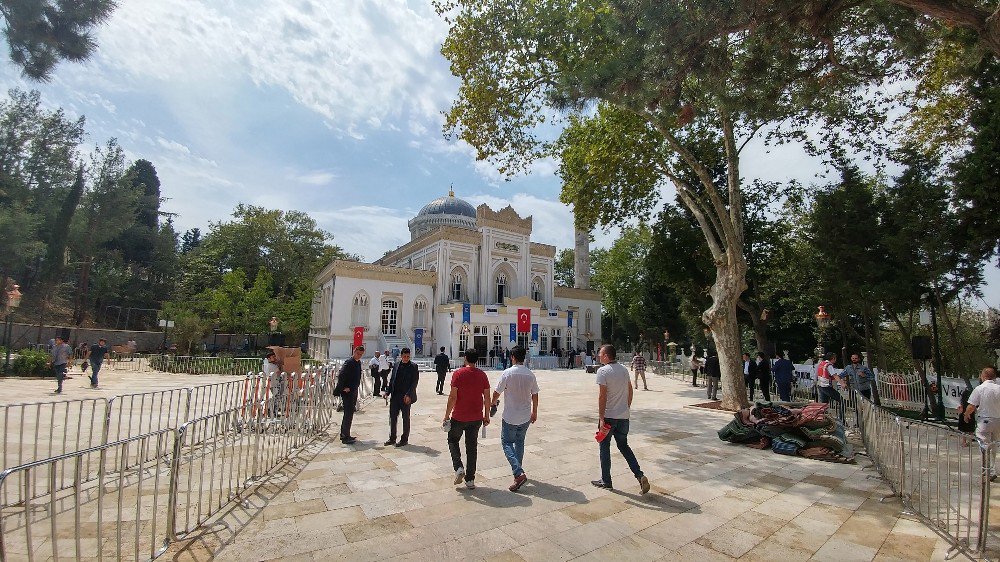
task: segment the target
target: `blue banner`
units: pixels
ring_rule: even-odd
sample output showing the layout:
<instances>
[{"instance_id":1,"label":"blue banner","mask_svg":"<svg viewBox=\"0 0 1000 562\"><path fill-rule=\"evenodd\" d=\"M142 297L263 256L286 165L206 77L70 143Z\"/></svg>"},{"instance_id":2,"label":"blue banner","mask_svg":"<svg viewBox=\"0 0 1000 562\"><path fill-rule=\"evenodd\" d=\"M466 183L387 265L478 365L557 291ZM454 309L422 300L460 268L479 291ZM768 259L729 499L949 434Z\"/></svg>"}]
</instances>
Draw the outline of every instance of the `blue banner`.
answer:
<instances>
[{"instance_id":1,"label":"blue banner","mask_svg":"<svg viewBox=\"0 0 1000 562\"><path fill-rule=\"evenodd\" d=\"M531 327L531 341L536 343L539 339L539 325L537 324L532 324Z\"/></svg>"},{"instance_id":2,"label":"blue banner","mask_svg":"<svg viewBox=\"0 0 1000 562\"><path fill-rule=\"evenodd\" d=\"M462 314L462 321L465 325L471 323L471 307L470 303L463 303Z\"/></svg>"},{"instance_id":3,"label":"blue banner","mask_svg":"<svg viewBox=\"0 0 1000 562\"><path fill-rule=\"evenodd\" d=\"M515 342L517 341L516 324L517 323L511 323L510 326L510 341L514 341Z\"/></svg>"},{"instance_id":4,"label":"blue banner","mask_svg":"<svg viewBox=\"0 0 1000 562\"><path fill-rule=\"evenodd\" d=\"M573 315L574 315L573 311L568 311L568 326L571 327L573 326Z\"/></svg>"},{"instance_id":5,"label":"blue banner","mask_svg":"<svg viewBox=\"0 0 1000 562\"><path fill-rule=\"evenodd\" d=\"M414 328L414 341L415 353L419 355L423 353L423 328Z\"/></svg>"}]
</instances>

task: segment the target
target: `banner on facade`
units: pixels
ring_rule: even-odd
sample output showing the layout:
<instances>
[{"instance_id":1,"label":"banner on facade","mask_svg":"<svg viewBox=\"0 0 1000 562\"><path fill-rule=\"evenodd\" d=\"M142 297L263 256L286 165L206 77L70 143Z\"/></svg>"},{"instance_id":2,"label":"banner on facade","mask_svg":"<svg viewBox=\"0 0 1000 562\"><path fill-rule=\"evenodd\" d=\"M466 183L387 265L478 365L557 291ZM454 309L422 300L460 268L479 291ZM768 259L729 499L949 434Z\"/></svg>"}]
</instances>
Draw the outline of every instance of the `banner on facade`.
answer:
<instances>
[{"instance_id":1,"label":"banner on facade","mask_svg":"<svg viewBox=\"0 0 1000 562\"><path fill-rule=\"evenodd\" d=\"M511 322L510 327L510 338L509 338L511 342L516 342L517 340L516 324Z\"/></svg>"},{"instance_id":2,"label":"banner on facade","mask_svg":"<svg viewBox=\"0 0 1000 562\"><path fill-rule=\"evenodd\" d=\"M357 347L363 345L364 339L364 327L354 327L352 350Z\"/></svg>"},{"instance_id":3,"label":"banner on facade","mask_svg":"<svg viewBox=\"0 0 1000 562\"><path fill-rule=\"evenodd\" d=\"M528 333L531 329L531 310L519 308L517 311L517 331L520 333Z\"/></svg>"},{"instance_id":4,"label":"banner on facade","mask_svg":"<svg viewBox=\"0 0 1000 562\"><path fill-rule=\"evenodd\" d=\"M534 342L538 342L539 340L539 325L537 324L532 324L531 327L531 341Z\"/></svg>"},{"instance_id":5,"label":"banner on facade","mask_svg":"<svg viewBox=\"0 0 1000 562\"><path fill-rule=\"evenodd\" d=\"M423 336L424 328L413 328L414 336L414 342L415 354L423 354Z\"/></svg>"},{"instance_id":6,"label":"banner on facade","mask_svg":"<svg viewBox=\"0 0 1000 562\"><path fill-rule=\"evenodd\" d=\"M558 310L548 310L548 317L558 317Z\"/></svg>"},{"instance_id":7,"label":"banner on facade","mask_svg":"<svg viewBox=\"0 0 1000 562\"><path fill-rule=\"evenodd\" d=\"M573 320L574 312L572 311L568 311L568 327L572 327L573 325Z\"/></svg>"},{"instance_id":8,"label":"banner on facade","mask_svg":"<svg viewBox=\"0 0 1000 562\"><path fill-rule=\"evenodd\" d=\"M470 303L463 303L462 308L462 322L465 324L471 324L471 307Z\"/></svg>"},{"instance_id":9,"label":"banner on facade","mask_svg":"<svg viewBox=\"0 0 1000 562\"><path fill-rule=\"evenodd\" d=\"M499 305L485 305L485 316L499 316Z\"/></svg>"}]
</instances>

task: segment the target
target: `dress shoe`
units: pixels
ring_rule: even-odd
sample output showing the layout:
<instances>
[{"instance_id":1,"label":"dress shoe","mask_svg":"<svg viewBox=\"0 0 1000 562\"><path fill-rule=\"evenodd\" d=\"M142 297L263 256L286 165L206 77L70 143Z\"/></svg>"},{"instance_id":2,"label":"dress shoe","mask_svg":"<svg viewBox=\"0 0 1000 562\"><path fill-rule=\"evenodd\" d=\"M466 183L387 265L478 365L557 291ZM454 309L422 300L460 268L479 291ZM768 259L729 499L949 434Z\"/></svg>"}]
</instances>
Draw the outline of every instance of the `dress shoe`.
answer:
<instances>
[{"instance_id":1,"label":"dress shoe","mask_svg":"<svg viewBox=\"0 0 1000 562\"><path fill-rule=\"evenodd\" d=\"M405 440L401 440L394 445L397 447L402 447L407 445L408 443L409 442Z\"/></svg>"},{"instance_id":2,"label":"dress shoe","mask_svg":"<svg viewBox=\"0 0 1000 562\"><path fill-rule=\"evenodd\" d=\"M356 443L357 439L352 437L345 439L341 439L342 443L345 444L351 444Z\"/></svg>"},{"instance_id":3,"label":"dress shoe","mask_svg":"<svg viewBox=\"0 0 1000 562\"><path fill-rule=\"evenodd\" d=\"M391 446L396 445L396 443L394 439L389 439L383 444L386 446Z\"/></svg>"}]
</instances>

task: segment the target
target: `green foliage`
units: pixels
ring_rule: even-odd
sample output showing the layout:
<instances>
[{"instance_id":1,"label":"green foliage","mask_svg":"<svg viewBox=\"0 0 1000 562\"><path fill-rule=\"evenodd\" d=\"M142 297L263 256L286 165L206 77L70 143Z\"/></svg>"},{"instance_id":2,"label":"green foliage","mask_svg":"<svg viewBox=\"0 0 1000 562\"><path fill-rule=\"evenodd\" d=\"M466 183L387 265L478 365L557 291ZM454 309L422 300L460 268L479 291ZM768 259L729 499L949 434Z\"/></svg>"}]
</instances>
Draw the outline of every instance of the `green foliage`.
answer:
<instances>
[{"instance_id":1,"label":"green foliage","mask_svg":"<svg viewBox=\"0 0 1000 562\"><path fill-rule=\"evenodd\" d=\"M10 60L20 68L26 77L37 80L47 80L56 64L61 60L79 62L88 59L97 47L92 35L93 29L110 17L116 5L115 0L86 0L64 1L42 0L0 0L0 14L5 24L4 32L10 51Z\"/></svg>"},{"instance_id":2,"label":"green foliage","mask_svg":"<svg viewBox=\"0 0 1000 562\"><path fill-rule=\"evenodd\" d=\"M575 254L573 249L565 248L558 251L554 264L554 277L556 285L567 287L573 287L575 279Z\"/></svg>"},{"instance_id":3,"label":"green foliage","mask_svg":"<svg viewBox=\"0 0 1000 562\"><path fill-rule=\"evenodd\" d=\"M51 358L49 353L41 351L25 350L21 350L16 357L12 359L9 372L14 375L27 376L55 376L49 363Z\"/></svg>"}]
</instances>

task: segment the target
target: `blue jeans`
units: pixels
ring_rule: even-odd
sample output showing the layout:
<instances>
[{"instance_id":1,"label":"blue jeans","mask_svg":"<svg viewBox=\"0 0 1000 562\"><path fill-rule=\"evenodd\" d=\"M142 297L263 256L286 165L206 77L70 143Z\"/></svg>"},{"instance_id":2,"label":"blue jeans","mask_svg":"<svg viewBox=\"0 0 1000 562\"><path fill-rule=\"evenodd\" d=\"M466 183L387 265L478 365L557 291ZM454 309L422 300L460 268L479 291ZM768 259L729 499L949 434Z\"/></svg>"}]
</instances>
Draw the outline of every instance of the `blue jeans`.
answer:
<instances>
[{"instance_id":1,"label":"blue jeans","mask_svg":"<svg viewBox=\"0 0 1000 562\"><path fill-rule=\"evenodd\" d=\"M511 466L513 474L516 477L524 473L524 471L521 465L524 454L524 442L530 421L520 425L512 425L503 420L501 430L501 440L502 448L507 459Z\"/></svg>"},{"instance_id":2,"label":"blue jeans","mask_svg":"<svg viewBox=\"0 0 1000 562\"><path fill-rule=\"evenodd\" d=\"M57 391L62 392L63 382L66 376L67 368L67 363L59 364L53 366L53 368L57 383Z\"/></svg>"},{"instance_id":3,"label":"blue jeans","mask_svg":"<svg viewBox=\"0 0 1000 562\"><path fill-rule=\"evenodd\" d=\"M98 386L98 378L99 372L102 366L102 361L92 361L90 365L92 373L90 379L93 386Z\"/></svg>"},{"instance_id":4,"label":"blue jeans","mask_svg":"<svg viewBox=\"0 0 1000 562\"><path fill-rule=\"evenodd\" d=\"M629 429L629 419L619 419L605 418L605 423L611 426L609 433L605 439L599 443L602 481L609 486L612 486L611 467L611 454L610 449L612 437L634 475L639 480L643 475L637 460L627 441L627 437Z\"/></svg>"}]
</instances>

